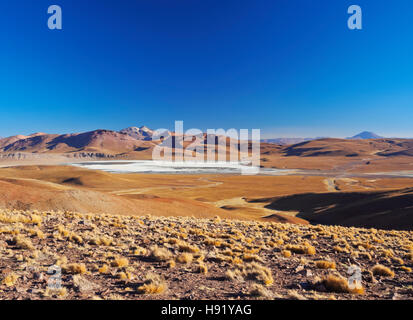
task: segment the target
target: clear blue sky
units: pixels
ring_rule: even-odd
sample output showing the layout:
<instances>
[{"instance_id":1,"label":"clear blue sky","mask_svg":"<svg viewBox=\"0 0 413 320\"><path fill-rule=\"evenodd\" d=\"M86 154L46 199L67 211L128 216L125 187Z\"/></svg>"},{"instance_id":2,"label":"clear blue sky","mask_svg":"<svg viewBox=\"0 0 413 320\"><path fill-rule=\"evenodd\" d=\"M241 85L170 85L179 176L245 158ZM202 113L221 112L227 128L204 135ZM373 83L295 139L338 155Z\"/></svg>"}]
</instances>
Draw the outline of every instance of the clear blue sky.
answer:
<instances>
[{"instance_id":1,"label":"clear blue sky","mask_svg":"<svg viewBox=\"0 0 413 320\"><path fill-rule=\"evenodd\" d=\"M409 0L382 1L378 0L158 0L21 0L0 2L0 120L0 136L32 133L38 131L53 133L79 132L101 128L117 130L134 125L146 125L153 128L173 128L174 120L184 120L184 128L260 128L264 137L293 136L348 136L367 129L388 136L413 136L413 2ZM363 8L363 31L350 31L347 27L347 7L356 3ZM63 12L63 31L52 31L47 28L47 7L53 4L61 5Z\"/></svg>"}]
</instances>

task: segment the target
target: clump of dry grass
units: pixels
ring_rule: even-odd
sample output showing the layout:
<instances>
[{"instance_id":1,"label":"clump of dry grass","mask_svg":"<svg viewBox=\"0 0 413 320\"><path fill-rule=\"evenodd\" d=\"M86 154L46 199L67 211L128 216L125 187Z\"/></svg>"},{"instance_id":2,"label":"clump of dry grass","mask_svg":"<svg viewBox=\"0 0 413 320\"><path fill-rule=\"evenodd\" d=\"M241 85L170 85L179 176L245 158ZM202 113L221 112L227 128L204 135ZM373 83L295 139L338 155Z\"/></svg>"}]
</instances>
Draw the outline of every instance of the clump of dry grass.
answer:
<instances>
[{"instance_id":1,"label":"clump of dry grass","mask_svg":"<svg viewBox=\"0 0 413 320\"><path fill-rule=\"evenodd\" d=\"M290 256L292 255L291 251L287 250L282 250L281 253L282 256L286 258L292 257Z\"/></svg>"},{"instance_id":2,"label":"clump of dry grass","mask_svg":"<svg viewBox=\"0 0 413 320\"><path fill-rule=\"evenodd\" d=\"M83 238L79 235L73 232L71 232L68 239L71 241L72 241L78 244L82 244L83 242Z\"/></svg>"},{"instance_id":3,"label":"clump of dry grass","mask_svg":"<svg viewBox=\"0 0 413 320\"><path fill-rule=\"evenodd\" d=\"M155 246L150 247L150 251L149 256L150 258L156 261L167 261L171 259L172 255L171 251L170 251L166 248L159 247L155 245Z\"/></svg>"},{"instance_id":4,"label":"clump of dry grass","mask_svg":"<svg viewBox=\"0 0 413 320\"><path fill-rule=\"evenodd\" d=\"M307 298L305 297L296 290L289 290L286 297L285 298L289 300L307 300Z\"/></svg>"},{"instance_id":5,"label":"clump of dry grass","mask_svg":"<svg viewBox=\"0 0 413 320\"><path fill-rule=\"evenodd\" d=\"M199 273L206 274L208 273L208 269L205 263L199 262L201 263L198 263L195 267L195 272Z\"/></svg>"},{"instance_id":6,"label":"clump of dry grass","mask_svg":"<svg viewBox=\"0 0 413 320\"><path fill-rule=\"evenodd\" d=\"M129 265L129 262L127 258L122 257L118 257L114 259L115 260L111 262L111 266L120 268L125 267Z\"/></svg>"},{"instance_id":7,"label":"clump of dry grass","mask_svg":"<svg viewBox=\"0 0 413 320\"><path fill-rule=\"evenodd\" d=\"M272 299L274 295L268 289L263 286L259 284L253 284L251 288L249 293L251 297L256 297L264 299Z\"/></svg>"},{"instance_id":8,"label":"clump of dry grass","mask_svg":"<svg viewBox=\"0 0 413 320\"><path fill-rule=\"evenodd\" d=\"M196 246L185 243L180 243L178 246L179 250L185 252L192 253L196 253L200 251L200 249Z\"/></svg>"},{"instance_id":9,"label":"clump of dry grass","mask_svg":"<svg viewBox=\"0 0 413 320\"><path fill-rule=\"evenodd\" d=\"M322 280L322 283L327 290L331 292L342 293L360 294L364 294L365 292L364 288L361 286L353 288L350 287L347 279L340 277L335 276L333 275L329 275L328 277Z\"/></svg>"},{"instance_id":10,"label":"clump of dry grass","mask_svg":"<svg viewBox=\"0 0 413 320\"><path fill-rule=\"evenodd\" d=\"M254 262L252 261L259 262L263 262L262 258L257 255L251 254L244 254L242 258L245 262Z\"/></svg>"},{"instance_id":11,"label":"clump of dry grass","mask_svg":"<svg viewBox=\"0 0 413 320\"><path fill-rule=\"evenodd\" d=\"M67 288L65 287L63 287L59 289L52 289L48 287L43 293L43 296L46 297L65 297L67 294Z\"/></svg>"},{"instance_id":12,"label":"clump of dry grass","mask_svg":"<svg viewBox=\"0 0 413 320\"><path fill-rule=\"evenodd\" d=\"M313 255L317 252L316 251L315 247L308 244L300 245L294 245L290 244L285 247L285 249L297 254L304 254Z\"/></svg>"},{"instance_id":13,"label":"clump of dry grass","mask_svg":"<svg viewBox=\"0 0 413 320\"><path fill-rule=\"evenodd\" d=\"M192 263L193 259L193 255L190 253L184 252L176 257L176 261L179 263L184 264L188 264Z\"/></svg>"},{"instance_id":14,"label":"clump of dry grass","mask_svg":"<svg viewBox=\"0 0 413 320\"><path fill-rule=\"evenodd\" d=\"M225 276L228 280L237 281L242 281L244 280L242 272L242 269L236 269L232 270L227 270L225 274Z\"/></svg>"},{"instance_id":15,"label":"clump of dry grass","mask_svg":"<svg viewBox=\"0 0 413 320\"><path fill-rule=\"evenodd\" d=\"M404 265L404 260L398 257L393 257L392 260L393 262L399 265Z\"/></svg>"},{"instance_id":16,"label":"clump of dry grass","mask_svg":"<svg viewBox=\"0 0 413 320\"><path fill-rule=\"evenodd\" d=\"M19 278L19 276L12 272L8 274L2 279L1 284L7 286L7 287L11 287L15 285L15 284Z\"/></svg>"},{"instance_id":17,"label":"clump of dry grass","mask_svg":"<svg viewBox=\"0 0 413 320\"><path fill-rule=\"evenodd\" d=\"M323 260L318 260L320 261L315 261L315 264L317 268L322 269L336 269L336 265L335 262Z\"/></svg>"},{"instance_id":18,"label":"clump of dry grass","mask_svg":"<svg viewBox=\"0 0 413 320\"><path fill-rule=\"evenodd\" d=\"M170 268L175 268L176 264L174 260L172 259L168 261L167 262L167 267Z\"/></svg>"},{"instance_id":19,"label":"clump of dry grass","mask_svg":"<svg viewBox=\"0 0 413 320\"><path fill-rule=\"evenodd\" d=\"M36 214L32 213L22 213L24 214L12 212L6 213L2 212L4 213L0 213L0 222L10 224L18 223L29 224L35 224L39 226L41 225L42 221L42 217Z\"/></svg>"},{"instance_id":20,"label":"clump of dry grass","mask_svg":"<svg viewBox=\"0 0 413 320\"><path fill-rule=\"evenodd\" d=\"M334 246L333 249L333 251L340 253L347 253L349 252L347 248L338 246Z\"/></svg>"},{"instance_id":21,"label":"clump of dry grass","mask_svg":"<svg viewBox=\"0 0 413 320\"><path fill-rule=\"evenodd\" d=\"M12 241L13 243L17 248L22 249L33 250L34 248L34 247L30 239L24 237L20 235L18 235L14 237Z\"/></svg>"},{"instance_id":22,"label":"clump of dry grass","mask_svg":"<svg viewBox=\"0 0 413 320\"><path fill-rule=\"evenodd\" d=\"M371 271L372 271L373 275L378 276L389 277L393 278L395 275L395 273L389 268L379 264L378 264L374 266Z\"/></svg>"},{"instance_id":23,"label":"clump of dry grass","mask_svg":"<svg viewBox=\"0 0 413 320\"><path fill-rule=\"evenodd\" d=\"M255 262L253 262L232 270L228 270L226 273L226 277L231 280L237 280L241 281L245 279L256 281L267 286L273 285L274 280L270 269L263 266Z\"/></svg>"},{"instance_id":24,"label":"clump of dry grass","mask_svg":"<svg viewBox=\"0 0 413 320\"><path fill-rule=\"evenodd\" d=\"M28 223L39 225L37 226L40 226L42 222L42 217L38 215L34 214L32 214L30 216L30 220L32 220Z\"/></svg>"},{"instance_id":25,"label":"clump of dry grass","mask_svg":"<svg viewBox=\"0 0 413 320\"><path fill-rule=\"evenodd\" d=\"M238 265L240 265L244 263L244 261L238 257L233 257L230 262L233 264Z\"/></svg>"},{"instance_id":26,"label":"clump of dry grass","mask_svg":"<svg viewBox=\"0 0 413 320\"><path fill-rule=\"evenodd\" d=\"M77 263L74 263L70 264L62 266L62 270L64 273L71 274L85 274L87 271L85 264L81 263L82 264Z\"/></svg>"},{"instance_id":27,"label":"clump of dry grass","mask_svg":"<svg viewBox=\"0 0 413 320\"><path fill-rule=\"evenodd\" d=\"M143 285L142 285L137 288L137 292L141 294L159 294L164 293L167 289L167 285L164 279L158 275L154 274L151 274L147 275Z\"/></svg>"},{"instance_id":28,"label":"clump of dry grass","mask_svg":"<svg viewBox=\"0 0 413 320\"><path fill-rule=\"evenodd\" d=\"M68 262L68 260L66 256L60 256L62 257L58 257L56 260L55 264L59 266L66 265Z\"/></svg>"},{"instance_id":29,"label":"clump of dry grass","mask_svg":"<svg viewBox=\"0 0 413 320\"><path fill-rule=\"evenodd\" d=\"M131 250L132 251L134 255L141 256L146 255L148 253L147 249L139 246L134 246L136 247L132 247Z\"/></svg>"},{"instance_id":30,"label":"clump of dry grass","mask_svg":"<svg viewBox=\"0 0 413 320\"><path fill-rule=\"evenodd\" d=\"M219 240L208 238L204 240L204 244L208 246L219 247L222 245L222 242Z\"/></svg>"},{"instance_id":31,"label":"clump of dry grass","mask_svg":"<svg viewBox=\"0 0 413 320\"><path fill-rule=\"evenodd\" d=\"M125 280L124 281L128 280L132 280L133 277L131 273L129 272L122 272L124 271L117 273L117 277L121 280Z\"/></svg>"},{"instance_id":32,"label":"clump of dry grass","mask_svg":"<svg viewBox=\"0 0 413 320\"><path fill-rule=\"evenodd\" d=\"M193 256L195 261L200 262L204 261L205 257L206 256L202 253L197 253L199 254L194 254Z\"/></svg>"},{"instance_id":33,"label":"clump of dry grass","mask_svg":"<svg viewBox=\"0 0 413 320\"><path fill-rule=\"evenodd\" d=\"M410 273L412 272L412 268L404 266L401 266L401 268L402 270L407 272Z\"/></svg>"},{"instance_id":34,"label":"clump of dry grass","mask_svg":"<svg viewBox=\"0 0 413 320\"><path fill-rule=\"evenodd\" d=\"M104 264L100 269L99 267L98 272L102 274L107 274L109 271L109 266L106 264Z\"/></svg>"},{"instance_id":35,"label":"clump of dry grass","mask_svg":"<svg viewBox=\"0 0 413 320\"><path fill-rule=\"evenodd\" d=\"M353 256L357 258L364 258L368 260L372 260L372 257L370 253L366 252L365 252L355 251L357 252L353 252L352 255Z\"/></svg>"},{"instance_id":36,"label":"clump of dry grass","mask_svg":"<svg viewBox=\"0 0 413 320\"><path fill-rule=\"evenodd\" d=\"M30 235L34 237L35 236L36 236L40 239L45 239L45 235L44 235L43 231L42 231L38 229L30 228L32 229L27 229L27 231Z\"/></svg>"},{"instance_id":37,"label":"clump of dry grass","mask_svg":"<svg viewBox=\"0 0 413 320\"><path fill-rule=\"evenodd\" d=\"M95 237L97 238L93 238L89 239L89 244L93 245L97 245L110 246L112 243L113 245L113 239L109 237Z\"/></svg>"},{"instance_id":38,"label":"clump of dry grass","mask_svg":"<svg viewBox=\"0 0 413 320\"><path fill-rule=\"evenodd\" d=\"M394 253L393 250L389 249L381 249L380 254L383 257L387 257L391 258L394 257Z\"/></svg>"},{"instance_id":39,"label":"clump of dry grass","mask_svg":"<svg viewBox=\"0 0 413 320\"><path fill-rule=\"evenodd\" d=\"M65 237L69 236L70 232L62 225L58 225L57 228L57 232L58 230L59 234Z\"/></svg>"}]
</instances>

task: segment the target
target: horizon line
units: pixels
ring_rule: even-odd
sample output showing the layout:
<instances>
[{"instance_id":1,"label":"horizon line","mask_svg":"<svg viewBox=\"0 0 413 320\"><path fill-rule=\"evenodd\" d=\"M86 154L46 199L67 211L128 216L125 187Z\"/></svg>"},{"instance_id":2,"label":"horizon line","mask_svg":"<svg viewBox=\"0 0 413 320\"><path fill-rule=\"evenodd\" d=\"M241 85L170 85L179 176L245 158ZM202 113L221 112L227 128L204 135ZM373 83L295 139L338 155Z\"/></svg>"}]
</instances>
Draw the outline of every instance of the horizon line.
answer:
<instances>
[{"instance_id":1,"label":"horizon line","mask_svg":"<svg viewBox=\"0 0 413 320\"><path fill-rule=\"evenodd\" d=\"M362 133L367 132L372 133L377 135L381 138L390 139L413 139L413 135L407 135L403 134L399 135L390 134L380 135L382 134L377 134L373 131L361 131L357 133L352 135L307 135L299 134L295 135L289 134L290 135L280 134L265 134L261 136L261 140L282 139L307 139L311 140L324 139L349 139L353 137ZM114 132L119 132L125 129L133 127L140 128L145 127L151 130L156 130L158 129L153 129L145 125L140 126L136 125L134 126L125 127L119 130L113 129L99 128L68 132L58 133L49 133L42 131L37 131L28 134L20 133L9 135L4 136L0 136L0 139L3 139L21 135L29 137L38 134L55 134L59 135L72 134L78 134L96 131L101 130L106 130ZM263 129L258 129L265 132L269 130ZM200 130L205 134L207 129L205 130ZM175 131L165 128L171 132L175 132ZM214 130L221 129L222 128L217 128ZM226 130L233 128L223 129ZM235 129L238 131L241 129Z\"/></svg>"}]
</instances>

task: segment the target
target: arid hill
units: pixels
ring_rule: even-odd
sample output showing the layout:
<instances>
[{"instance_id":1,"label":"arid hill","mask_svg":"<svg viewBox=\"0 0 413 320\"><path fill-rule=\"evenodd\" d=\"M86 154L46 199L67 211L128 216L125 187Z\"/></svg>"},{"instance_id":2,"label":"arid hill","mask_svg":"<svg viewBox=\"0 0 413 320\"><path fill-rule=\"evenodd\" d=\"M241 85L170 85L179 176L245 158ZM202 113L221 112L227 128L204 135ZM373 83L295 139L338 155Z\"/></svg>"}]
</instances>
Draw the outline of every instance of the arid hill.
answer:
<instances>
[{"instance_id":1,"label":"arid hill","mask_svg":"<svg viewBox=\"0 0 413 320\"><path fill-rule=\"evenodd\" d=\"M42 153L61 153L84 152L96 152L114 154L118 154L126 152L134 151L140 148L154 146L151 142L134 139L128 135L108 130L96 130L91 132L68 134L61 135L53 134L44 134L32 136L18 136L7 138L0 140L1 151L5 153L19 152Z\"/></svg>"},{"instance_id":2,"label":"arid hill","mask_svg":"<svg viewBox=\"0 0 413 320\"><path fill-rule=\"evenodd\" d=\"M384 178L380 179L360 178L332 178L320 176L301 176L297 175L271 176L212 175L208 174L196 175L136 174L119 174L91 170L69 166L45 166L19 166L0 169L0 209L41 210L67 210L85 213L104 213L109 211L115 214L150 214L154 215L210 217L218 215L222 218L297 223L301 224L316 223L323 224L412 230L413 222L411 218L412 192L410 188L413 179L403 178Z\"/></svg>"},{"instance_id":3,"label":"arid hill","mask_svg":"<svg viewBox=\"0 0 413 320\"><path fill-rule=\"evenodd\" d=\"M63 135L39 133L28 136L16 136L0 139L0 166L23 165L59 164L63 163L93 160L152 160L155 146L161 143L171 148L170 153L174 159L177 145L183 146L186 157L194 157L190 160L199 160L199 152L203 152L205 161L210 150L214 147L216 160L222 155L226 161L248 159L247 154L241 152L239 141L231 138L213 135L202 134L195 138L185 137L188 141L181 142L181 137L176 136L174 132L168 132L163 140L152 141L148 140L153 131L145 127L130 127L119 132L107 130L97 130L83 133L63 134ZM355 140L326 138L288 145L261 142L260 149L260 166L265 168L315 170L326 173L341 174L355 173L401 171L413 171L413 162L409 160L413 154L413 139L361 139ZM251 141L248 149L251 156ZM239 158L229 158L235 154Z\"/></svg>"},{"instance_id":4,"label":"arid hill","mask_svg":"<svg viewBox=\"0 0 413 320\"><path fill-rule=\"evenodd\" d=\"M207 217L213 217L217 215L224 215L230 218L238 218L236 213L225 214L225 210L218 208L211 204L184 198L164 197L136 194L120 196L109 191L131 187L137 187L136 179L130 179L126 176L112 174L99 171L93 171L70 167L35 166L37 167L19 167L10 170L10 174L0 178L0 209L37 210L43 211L47 210L76 211L86 213L104 213L109 211L115 214L128 214L132 215L141 214L186 216Z\"/></svg>"},{"instance_id":5,"label":"arid hill","mask_svg":"<svg viewBox=\"0 0 413 320\"><path fill-rule=\"evenodd\" d=\"M313 140L315 140L318 138L275 138L273 139L262 139L261 142L264 143L270 143L280 145L291 145L300 143Z\"/></svg>"},{"instance_id":6,"label":"arid hill","mask_svg":"<svg viewBox=\"0 0 413 320\"><path fill-rule=\"evenodd\" d=\"M142 127L130 127L123 129L120 131L118 132L126 134L136 139L141 140L151 141L154 133L154 131L150 129L145 126L140 126Z\"/></svg>"},{"instance_id":7,"label":"arid hill","mask_svg":"<svg viewBox=\"0 0 413 320\"><path fill-rule=\"evenodd\" d=\"M61 135L55 134L47 134L41 133L28 136L19 135L6 138L0 139L0 153L3 158L13 158L13 155L20 155L16 159L32 154L42 155L53 154L71 155L75 156L82 152L85 155L97 156L103 158L109 158L146 159L150 158L154 147L161 143L172 148L172 155L178 146L186 150L191 145L193 151L189 153L196 156L196 150L205 151L208 144L214 144L216 147L216 153L220 152L229 156L232 149L237 154L239 150L238 141L230 138L215 136L209 137L205 134L198 136L197 139L193 138L185 137L186 141L176 138L174 133L166 133L166 136L161 140L155 141L151 141L153 131L145 127L138 128L132 127L119 132L108 130L98 130L82 133L65 134ZM220 145L223 140L225 145Z\"/></svg>"},{"instance_id":8,"label":"arid hill","mask_svg":"<svg viewBox=\"0 0 413 320\"><path fill-rule=\"evenodd\" d=\"M364 131L360 133L346 139L378 139L385 138L378 135L373 132L365 131Z\"/></svg>"},{"instance_id":9,"label":"arid hill","mask_svg":"<svg viewBox=\"0 0 413 320\"><path fill-rule=\"evenodd\" d=\"M16 142L17 141L32 138L39 136L46 135L45 133L35 133L28 136L22 135L17 135L5 138L0 138L0 148L2 148L2 149Z\"/></svg>"},{"instance_id":10,"label":"arid hill","mask_svg":"<svg viewBox=\"0 0 413 320\"><path fill-rule=\"evenodd\" d=\"M108 130L98 130L82 133L60 134L52 134L38 133L27 136L19 135L0 139L0 154L32 153L43 154L72 154L81 152L99 154L104 158L106 154L115 157L133 159L147 159L156 144L162 141L150 141L154 131L142 125L142 127L132 127L124 129L119 132ZM286 145L282 143L278 144L261 142L261 152L264 166L272 166L274 161L266 162L272 158L296 157L316 159L320 157L334 157L346 161L350 161L354 158L366 157L379 158L388 157L413 156L413 139L388 139L384 138L376 139L339 139L325 138ZM218 136L209 136L204 133L198 137L198 143L194 139L182 143L186 149L191 143L192 147L202 146L201 150L209 144L215 144L221 150L223 146L218 146ZM239 150L238 140L225 138L227 147L225 152L229 154L231 145ZM165 138L174 149L177 145L174 132L168 132Z\"/></svg>"},{"instance_id":11,"label":"arid hill","mask_svg":"<svg viewBox=\"0 0 413 320\"><path fill-rule=\"evenodd\" d=\"M413 251L412 232L401 232L325 226L307 226L247 221L169 217L97 215L70 212L8 211L0 211L0 299L111 299L294 299L307 300L386 299L390 300L409 299L413 297L412 281ZM60 287L51 286L55 269L61 270ZM352 282L350 277L355 273L359 282Z\"/></svg>"},{"instance_id":12,"label":"arid hill","mask_svg":"<svg viewBox=\"0 0 413 320\"><path fill-rule=\"evenodd\" d=\"M271 202L265 207L270 209L284 211L298 211L297 217L306 220L313 224L338 225L349 227L355 227L376 228L390 230L413 230L413 188L401 189L403 190L367 192L344 192L322 193L309 193L290 195L289 196L261 199L252 202Z\"/></svg>"},{"instance_id":13,"label":"arid hill","mask_svg":"<svg viewBox=\"0 0 413 320\"><path fill-rule=\"evenodd\" d=\"M386 156L400 154L413 148L413 140L405 139L384 139L362 140L331 139L324 139L314 140L284 147L280 152L285 156L315 157L324 156L354 157L377 156Z\"/></svg>"}]
</instances>

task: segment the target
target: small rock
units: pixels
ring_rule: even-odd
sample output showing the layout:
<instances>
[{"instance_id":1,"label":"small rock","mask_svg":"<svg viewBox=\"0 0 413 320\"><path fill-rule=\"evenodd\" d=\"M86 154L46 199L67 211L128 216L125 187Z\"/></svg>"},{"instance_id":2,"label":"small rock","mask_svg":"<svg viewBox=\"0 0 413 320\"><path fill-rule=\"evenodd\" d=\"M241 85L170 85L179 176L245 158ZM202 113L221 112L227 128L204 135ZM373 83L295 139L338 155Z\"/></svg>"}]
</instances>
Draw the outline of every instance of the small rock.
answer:
<instances>
[{"instance_id":1,"label":"small rock","mask_svg":"<svg viewBox=\"0 0 413 320\"><path fill-rule=\"evenodd\" d=\"M39 281L43 281L44 280L44 276L43 273L37 272L36 271L33 275L33 278Z\"/></svg>"},{"instance_id":2,"label":"small rock","mask_svg":"<svg viewBox=\"0 0 413 320\"><path fill-rule=\"evenodd\" d=\"M74 277L73 275L73 282L74 286L78 291L82 293L87 292L93 291L97 289L98 287L98 285L86 279L79 275L75 275Z\"/></svg>"},{"instance_id":3,"label":"small rock","mask_svg":"<svg viewBox=\"0 0 413 320\"><path fill-rule=\"evenodd\" d=\"M27 289L19 286L17 286L16 288L15 286L15 291L19 293L27 292Z\"/></svg>"},{"instance_id":4,"label":"small rock","mask_svg":"<svg viewBox=\"0 0 413 320\"><path fill-rule=\"evenodd\" d=\"M301 284L296 283L292 284L289 288L292 289L300 290L302 289Z\"/></svg>"},{"instance_id":5,"label":"small rock","mask_svg":"<svg viewBox=\"0 0 413 320\"><path fill-rule=\"evenodd\" d=\"M295 272L299 273L300 271L304 270L304 266L300 265L295 269Z\"/></svg>"}]
</instances>

